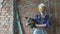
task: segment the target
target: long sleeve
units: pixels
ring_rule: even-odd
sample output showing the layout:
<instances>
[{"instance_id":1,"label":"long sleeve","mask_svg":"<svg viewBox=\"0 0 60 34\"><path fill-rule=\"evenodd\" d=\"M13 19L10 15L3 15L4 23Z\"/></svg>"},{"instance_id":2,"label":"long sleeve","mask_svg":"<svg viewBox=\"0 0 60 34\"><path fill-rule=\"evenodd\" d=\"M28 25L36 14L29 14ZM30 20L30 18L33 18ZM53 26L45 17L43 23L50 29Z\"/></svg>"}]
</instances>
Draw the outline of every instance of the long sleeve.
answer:
<instances>
[{"instance_id":1,"label":"long sleeve","mask_svg":"<svg viewBox=\"0 0 60 34\"><path fill-rule=\"evenodd\" d=\"M44 22L42 22L46 24L46 27L50 27L51 23L51 21L49 15L46 15L44 19Z\"/></svg>"}]
</instances>

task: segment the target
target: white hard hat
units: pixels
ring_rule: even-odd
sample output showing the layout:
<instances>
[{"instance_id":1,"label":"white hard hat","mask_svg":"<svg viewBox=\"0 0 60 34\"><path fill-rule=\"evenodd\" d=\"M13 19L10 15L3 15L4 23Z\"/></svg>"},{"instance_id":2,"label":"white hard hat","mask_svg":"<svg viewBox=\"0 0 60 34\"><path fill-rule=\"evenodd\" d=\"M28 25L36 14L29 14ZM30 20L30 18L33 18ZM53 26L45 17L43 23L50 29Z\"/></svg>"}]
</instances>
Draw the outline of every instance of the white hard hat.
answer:
<instances>
[{"instance_id":1,"label":"white hard hat","mask_svg":"<svg viewBox=\"0 0 60 34\"><path fill-rule=\"evenodd\" d=\"M45 7L47 6L43 3L42 3L37 6L39 7Z\"/></svg>"}]
</instances>

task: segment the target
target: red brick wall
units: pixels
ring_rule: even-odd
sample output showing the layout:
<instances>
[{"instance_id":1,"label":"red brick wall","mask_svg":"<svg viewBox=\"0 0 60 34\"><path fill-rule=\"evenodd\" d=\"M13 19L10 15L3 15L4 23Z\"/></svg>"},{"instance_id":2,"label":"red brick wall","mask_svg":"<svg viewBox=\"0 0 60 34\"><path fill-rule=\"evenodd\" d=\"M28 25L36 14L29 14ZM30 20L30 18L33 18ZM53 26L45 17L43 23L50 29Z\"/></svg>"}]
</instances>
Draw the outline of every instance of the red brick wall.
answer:
<instances>
[{"instance_id":1,"label":"red brick wall","mask_svg":"<svg viewBox=\"0 0 60 34\"><path fill-rule=\"evenodd\" d=\"M26 27L26 21L25 17L30 17L30 15L33 19L35 15L39 13L38 6L42 1L40 0L22 0L22 2L20 1L19 9L21 18L21 20L23 24L25 32L25 34L32 34L33 33L33 29L32 29L28 27ZM46 4L47 4L47 3L46 2Z\"/></svg>"},{"instance_id":2,"label":"red brick wall","mask_svg":"<svg viewBox=\"0 0 60 34\"><path fill-rule=\"evenodd\" d=\"M35 15L38 14L39 12L38 12L38 4L40 4L41 2L44 2L40 0L22 0L20 1L19 10L20 12L21 19L24 27L24 29L26 34L32 34L33 30L30 28L29 27L26 27L26 19L25 18L27 15L28 17L31 16L33 19ZM52 23L55 23L52 25L52 29L51 30L48 30L48 32L49 34L54 34L55 33L55 34L59 34L60 31L60 29L58 29L59 27L58 27L59 25L58 24L59 24L60 21L60 15L59 15L60 14L60 11L59 8L60 7L59 4L57 5L55 3L58 3L59 2L59 0L54 0L53 1L51 0L51 10L53 10L53 11L51 11L52 13L51 14L52 14ZM55 32L56 29L56 32ZM47 4L47 2L46 3ZM59 7L58 7L59 6ZM57 26L58 25L58 26ZM53 29L53 30L52 30Z\"/></svg>"}]
</instances>

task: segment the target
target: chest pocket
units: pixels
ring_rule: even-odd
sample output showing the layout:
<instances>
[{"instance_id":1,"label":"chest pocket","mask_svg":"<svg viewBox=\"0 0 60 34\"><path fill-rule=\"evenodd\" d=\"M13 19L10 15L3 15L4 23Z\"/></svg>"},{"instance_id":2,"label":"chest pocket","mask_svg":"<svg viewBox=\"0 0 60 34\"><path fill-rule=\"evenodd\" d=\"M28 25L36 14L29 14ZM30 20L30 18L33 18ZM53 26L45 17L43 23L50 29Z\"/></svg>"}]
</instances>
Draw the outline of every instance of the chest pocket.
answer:
<instances>
[{"instance_id":1,"label":"chest pocket","mask_svg":"<svg viewBox=\"0 0 60 34\"><path fill-rule=\"evenodd\" d=\"M35 18L35 20L37 24L41 24L41 16L40 15L36 15Z\"/></svg>"}]
</instances>

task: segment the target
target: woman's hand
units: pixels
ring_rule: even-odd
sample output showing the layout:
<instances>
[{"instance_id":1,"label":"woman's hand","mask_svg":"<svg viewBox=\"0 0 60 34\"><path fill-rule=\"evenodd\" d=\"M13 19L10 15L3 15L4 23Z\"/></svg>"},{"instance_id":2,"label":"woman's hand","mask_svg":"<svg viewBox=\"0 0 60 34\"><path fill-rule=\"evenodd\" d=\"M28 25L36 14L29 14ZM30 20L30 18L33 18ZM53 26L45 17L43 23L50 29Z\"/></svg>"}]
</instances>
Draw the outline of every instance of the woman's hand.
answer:
<instances>
[{"instance_id":1,"label":"woman's hand","mask_svg":"<svg viewBox=\"0 0 60 34\"><path fill-rule=\"evenodd\" d=\"M29 25L28 24L30 23L26 22L26 26L28 27Z\"/></svg>"},{"instance_id":2,"label":"woman's hand","mask_svg":"<svg viewBox=\"0 0 60 34\"><path fill-rule=\"evenodd\" d=\"M26 26L28 26L28 23L26 23Z\"/></svg>"}]
</instances>

